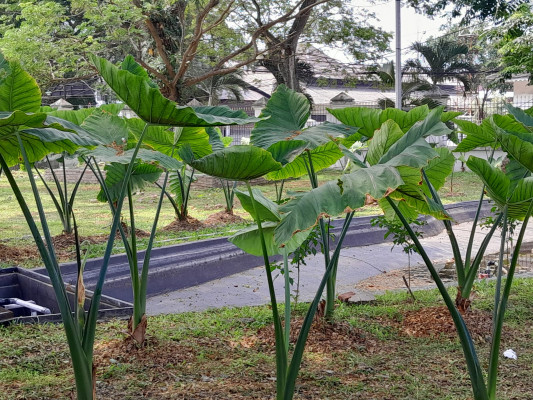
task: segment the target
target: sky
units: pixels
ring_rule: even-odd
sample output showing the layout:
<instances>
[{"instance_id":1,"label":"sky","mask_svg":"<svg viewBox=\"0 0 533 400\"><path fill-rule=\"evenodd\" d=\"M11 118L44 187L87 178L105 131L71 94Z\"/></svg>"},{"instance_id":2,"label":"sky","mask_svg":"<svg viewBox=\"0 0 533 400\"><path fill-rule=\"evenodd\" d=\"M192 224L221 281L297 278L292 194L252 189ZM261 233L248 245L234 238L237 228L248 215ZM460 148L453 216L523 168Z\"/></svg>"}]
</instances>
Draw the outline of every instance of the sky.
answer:
<instances>
[{"instance_id":1,"label":"sky","mask_svg":"<svg viewBox=\"0 0 533 400\"><path fill-rule=\"evenodd\" d=\"M401 34L402 59L413 57L413 53L408 48L414 41L423 41L429 38L442 35L444 32L439 30L441 26L448 23L447 18L437 18L431 19L421 14L417 13L414 8L402 4L401 13L401 19L402 25ZM375 5L369 0L352 0L352 3L355 8L365 8L369 11L375 13L376 17L380 20L379 25L386 30L394 34L395 26L395 0L375 0ZM339 50L331 50L323 49L329 55L336 58L341 61L349 62L352 61ZM394 59L395 37L393 37L390 45L391 51L385 58L392 60Z\"/></svg>"}]
</instances>

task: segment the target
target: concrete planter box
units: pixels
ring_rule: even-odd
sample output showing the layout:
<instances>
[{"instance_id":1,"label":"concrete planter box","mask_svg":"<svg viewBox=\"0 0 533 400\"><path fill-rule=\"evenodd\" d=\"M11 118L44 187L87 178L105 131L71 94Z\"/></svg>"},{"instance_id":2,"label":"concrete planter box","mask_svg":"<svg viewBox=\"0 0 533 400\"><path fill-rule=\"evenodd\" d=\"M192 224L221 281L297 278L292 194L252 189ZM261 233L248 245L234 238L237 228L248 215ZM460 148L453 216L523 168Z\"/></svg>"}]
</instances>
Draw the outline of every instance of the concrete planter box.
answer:
<instances>
[{"instance_id":1,"label":"concrete planter box","mask_svg":"<svg viewBox=\"0 0 533 400\"><path fill-rule=\"evenodd\" d=\"M48 276L42 274L31 270L14 267L12 268L0 269L0 298L18 298L23 300L32 301L39 305L50 309L52 314L31 316L29 310L25 309L16 309L1 312L3 310L0 306L0 323L4 324L13 322L24 323L59 322L62 320L54 292ZM132 304L107 296L102 296L99 313L99 319L105 319L119 317L129 317L132 312ZM73 310L75 298L74 291L75 287L67 284L67 292ZM86 294L87 299L85 305L86 310L88 309L92 295L92 291L87 291Z\"/></svg>"}]
</instances>

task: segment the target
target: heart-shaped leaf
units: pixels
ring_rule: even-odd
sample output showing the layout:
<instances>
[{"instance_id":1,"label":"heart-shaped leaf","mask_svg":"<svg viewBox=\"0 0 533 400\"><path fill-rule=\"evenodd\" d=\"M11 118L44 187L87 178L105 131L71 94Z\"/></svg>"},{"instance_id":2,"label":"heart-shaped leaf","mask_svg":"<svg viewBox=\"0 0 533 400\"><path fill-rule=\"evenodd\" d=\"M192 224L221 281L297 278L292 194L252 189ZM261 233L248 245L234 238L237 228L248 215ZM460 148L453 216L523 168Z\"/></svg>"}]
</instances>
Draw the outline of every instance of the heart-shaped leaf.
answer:
<instances>
[{"instance_id":1,"label":"heart-shaped leaf","mask_svg":"<svg viewBox=\"0 0 533 400\"><path fill-rule=\"evenodd\" d=\"M250 117L243 111L234 111L226 107L198 107L180 106L176 103L164 97L157 88L153 87L147 77L132 73L127 70L121 70L105 59L93 56L91 60L105 81L114 91L121 100L125 103L142 119L149 124L186 127L211 126L218 126L253 123L260 119Z\"/></svg>"},{"instance_id":2,"label":"heart-shaped leaf","mask_svg":"<svg viewBox=\"0 0 533 400\"><path fill-rule=\"evenodd\" d=\"M41 92L36 82L28 73L24 71L18 63L13 62L9 62L8 70L2 69L6 74L0 85L0 111L9 111L38 112L41 105Z\"/></svg>"},{"instance_id":3,"label":"heart-shaped leaf","mask_svg":"<svg viewBox=\"0 0 533 400\"><path fill-rule=\"evenodd\" d=\"M156 182L162 174L162 170L155 165L142 163L135 164L129 181L132 186L132 192L143 189L147 185ZM124 163L110 163L104 167L106 174L105 183L113 202L117 202L120 195L128 165ZM107 197L102 189L98 194L97 199L102 202L107 202Z\"/></svg>"},{"instance_id":4,"label":"heart-shaped leaf","mask_svg":"<svg viewBox=\"0 0 533 400\"><path fill-rule=\"evenodd\" d=\"M194 155L190 146L186 145L180 149L179 154L183 160L197 170L209 175L231 180L249 180L260 177L272 171L278 170L282 167L281 163L277 162L268 151L254 146L241 145L229 147L211 154L200 159L195 159Z\"/></svg>"},{"instance_id":5,"label":"heart-shaped leaf","mask_svg":"<svg viewBox=\"0 0 533 400\"><path fill-rule=\"evenodd\" d=\"M509 177L499 169L489 164L486 160L472 156L471 155L467 161L467 166L480 177L485 185L486 190L490 198L502 209L506 206L508 207L508 217L515 218L521 220L525 218L530 203L533 199L533 177L521 178L517 183L512 183Z\"/></svg>"},{"instance_id":6,"label":"heart-shaped leaf","mask_svg":"<svg viewBox=\"0 0 533 400\"><path fill-rule=\"evenodd\" d=\"M275 231L279 223L269 221L262 224L262 228L268 256L280 255L286 252L290 253L296 250L304 242L308 235L308 232L299 232L292 236L287 243L282 246L278 246L275 241ZM228 240L247 253L257 256L261 256L263 255L261 243L261 239L257 225L253 225L251 226L239 231L229 238Z\"/></svg>"},{"instance_id":7,"label":"heart-shaped leaf","mask_svg":"<svg viewBox=\"0 0 533 400\"><path fill-rule=\"evenodd\" d=\"M306 193L302 196L292 200L281 208L282 213L285 213L279 226L276 230L276 243L280 244L288 242L293 234L311 229L317 223L319 218L325 215L334 216L338 215L349 210L353 210L375 201L389 194L404 182L396 168L382 165L376 165L366 168L362 168L350 174L343 175L337 182L333 181L328 182L321 186Z\"/></svg>"},{"instance_id":8,"label":"heart-shaped leaf","mask_svg":"<svg viewBox=\"0 0 533 400\"><path fill-rule=\"evenodd\" d=\"M278 205L264 196L260 190L256 189L252 190L258 214L256 215L249 193L235 189L235 193L239 199L243 208L254 218L254 220L279 222L282 219L278 209Z\"/></svg>"}]
</instances>

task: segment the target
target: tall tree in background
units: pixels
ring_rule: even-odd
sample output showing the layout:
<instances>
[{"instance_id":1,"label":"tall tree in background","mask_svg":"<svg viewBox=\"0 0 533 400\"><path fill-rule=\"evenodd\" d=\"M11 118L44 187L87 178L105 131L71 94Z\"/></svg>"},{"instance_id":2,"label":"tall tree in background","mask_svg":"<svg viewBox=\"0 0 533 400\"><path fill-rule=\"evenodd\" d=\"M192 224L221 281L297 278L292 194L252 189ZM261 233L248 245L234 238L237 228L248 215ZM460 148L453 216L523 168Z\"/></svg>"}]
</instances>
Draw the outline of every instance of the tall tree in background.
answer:
<instances>
[{"instance_id":1,"label":"tall tree in background","mask_svg":"<svg viewBox=\"0 0 533 400\"><path fill-rule=\"evenodd\" d=\"M295 70L297 44L303 39L317 43L349 45L345 49L359 59L372 58L388 47L389 34L368 24L370 13L354 15L348 0L298 0L286 1L248 0L75 0L18 2L14 0L5 0L0 6L0 47L9 56L20 61L24 66L33 68L32 72L43 86L51 85L66 78L82 76L90 72L86 59L88 54L95 53L111 59L120 59L129 52L158 81L165 95L171 99L185 102L190 88L212 77L232 73L262 57L281 72L284 83L291 87L298 87ZM200 69L192 67L199 64L208 67Z\"/></svg>"},{"instance_id":2,"label":"tall tree in background","mask_svg":"<svg viewBox=\"0 0 533 400\"><path fill-rule=\"evenodd\" d=\"M391 35L380 29L369 24L375 16L365 10L357 9L360 14L355 12L351 2L343 0L304 0L300 2L280 0L252 0L251 2L243 1L236 16L246 25L246 30L250 32L260 31L262 42L265 48L261 63L275 76L278 84L282 83L294 90L300 91L298 74L305 70L305 65L298 60L298 45L302 43L319 43L343 49L345 53L360 61L377 59L387 48ZM291 23L265 29L273 15L290 12L293 7L298 7L298 13Z\"/></svg>"}]
</instances>

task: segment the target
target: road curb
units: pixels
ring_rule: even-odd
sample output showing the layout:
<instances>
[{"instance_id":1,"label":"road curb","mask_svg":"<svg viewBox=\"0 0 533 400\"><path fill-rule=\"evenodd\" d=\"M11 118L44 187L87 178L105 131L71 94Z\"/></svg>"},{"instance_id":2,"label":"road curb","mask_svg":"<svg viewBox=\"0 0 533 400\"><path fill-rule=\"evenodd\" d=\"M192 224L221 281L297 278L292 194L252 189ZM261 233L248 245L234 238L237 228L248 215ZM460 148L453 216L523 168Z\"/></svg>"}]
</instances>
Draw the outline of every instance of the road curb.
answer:
<instances>
[{"instance_id":1,"label":"road curb","mask_svg":"<svg viewBox=\"0 0 533 400\"><path fill-rule=\"evenodd\" d=\"M198 285L264 265L263 258L247 254L228 241L226 237L222 237L156 248L152 249L147 295L149 297ZM129 267L125 253L111 257L103 293L109 296L128 302L132 302L132 296ZM388 242L392 239L384 239L385 229L372 226L370 220L375 217L358 217L353 220L342 247L358 247ZM447 211L457 223L473 221L478 205L478 201L469 201L446 206ZM102 261L102 257L88 260L85 267L84 282L88 289L94 289ZM426 237L436 235L442 232L444 228L442 222L430 217L421 229ZM60 265L65 283L76 284L77 266L75 262ZM332 232L337 235L340 231L344 220L340 219L331 221ZM482 217L491 214L489 202L484 202L482 209ZM46 276L46 270L42 268L33 271ZM144 250L138 253L138 260L143 260Z\"/></svg>"}]
</instances>

